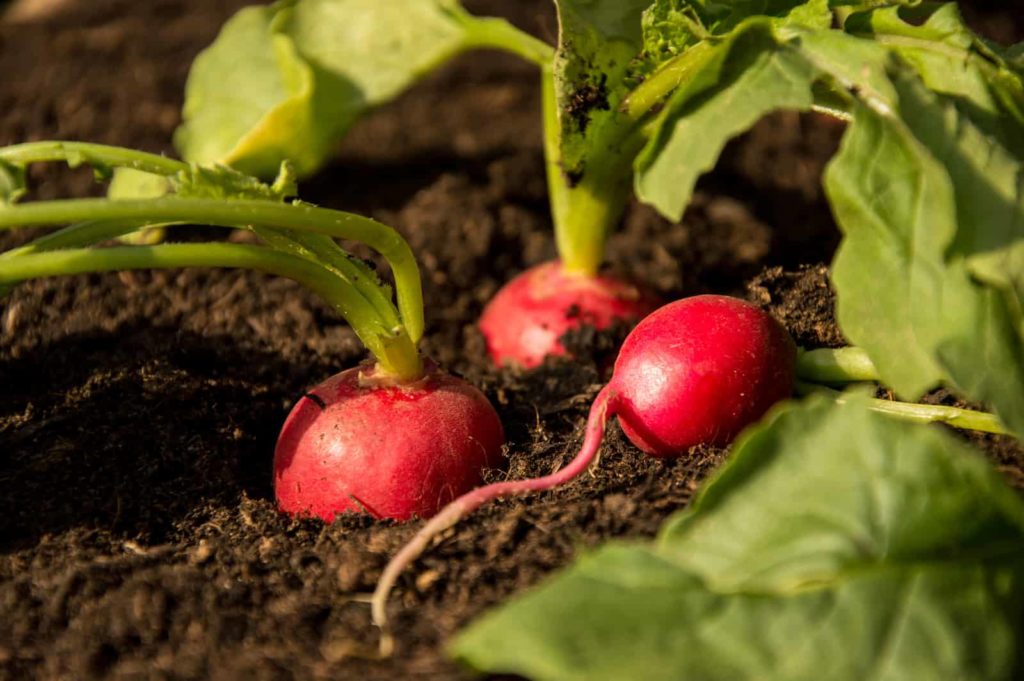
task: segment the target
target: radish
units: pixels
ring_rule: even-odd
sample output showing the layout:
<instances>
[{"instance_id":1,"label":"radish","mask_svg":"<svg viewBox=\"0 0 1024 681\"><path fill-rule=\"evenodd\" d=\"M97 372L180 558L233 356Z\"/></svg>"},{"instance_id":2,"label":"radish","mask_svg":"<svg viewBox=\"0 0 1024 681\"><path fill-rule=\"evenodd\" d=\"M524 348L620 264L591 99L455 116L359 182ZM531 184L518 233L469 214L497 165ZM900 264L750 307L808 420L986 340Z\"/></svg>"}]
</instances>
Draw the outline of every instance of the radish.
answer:
<instances>
[{"instance_id":1,"label":"radish","mask_svg":"<svg viewBox=\"0 0 1024 681\"><path fill-rule=\"evenodd\" d=\"M602 331L618 321L634 322L641 319L657 307L658 301L653 295L628 282L610 275L591 276L567 271L557 260L530 268L507 283L488 303L479 321L479 327L485 338L489 355L496 365L513 364L529 369L541 364L545 356L565 356L567 351L559 340L565 333L587 323Z\"/></svg>"},{"instance_id":2,"label":"radish","mask_svg":"<svg viewBox=\"0 0 1024 681\"><path fill-rule=\"evenodd\" d=\"M501 422L486 397L469 384L428 365L423 377L411 382L399 382L375 375L372 368L357 367L339 373L312 389L294 406L279 435L274 458L275 492L279 509L292 514L317 516L328 522L342 512L367 512L377 518L405 519L433 516L438 510L479 483L481 470L500 466L504 437Z\"/></svg>"},{"instance_id":3,"label":"radish","mask_svg":"<svg viewBox=\"0 0 1024 681\"><path fill-rule=\"evenodd\" d=\"M770 315L750 303L721 295L702 295L668 303L642 320L626 339L618 355L611 381L600 391L589 413L582 449L568 465L553 474L539 478L490 484L461 496L428 521L384 569L372 599L373 619L383 632L381 653L388 654L393 644L387 628L386 599L399 574L423 552L430 540L485 502L495 498L546 490L568 481L585 471L596 458L609 415L617 415L624 432L637 447L657 457L681 456L690 447L703 443L726 444L744 427L760 418L773 404L791 395L795 381L796 347L786 330Z\"/></svg>"},{"instance_id":4,"label":"radish","mask_svg":"<svg viewBox=\"0 0 1024 681\"><path fill-rule=\"evenodd\" d=\"M499 417L483 395L467 383L444 372L422 357L418 348L425 326L420 274L410 247L394 229L368 218L287 200L298 191L287 163L272 186L224 166L195 166L137 150L78 142L45 141L0 147L0 229L72 224L0 255L0 297L13 284L37 277L164 267L241 267L291 278L318 294L343 317L374 358L368 365L339 373L299 399L281 431L275 451L274 478L279 509L292 514L316 516L328 521L344 511L367 512L378 518L405 519L431 516L447 503L481 482L483 469L500 465L504 437ZM107 175L110 168L129 169L151 175L167 189L160 198L133 200L85 199L14 203L26 193L27 167L33 163L60 160L75 166L85 162ZM146 226L182 223L248 229L265 245L214 242L104 248L94 246ZM334 239L360 242L379 252L392 270L394 289L378 278L375 270L343 249Z\"/></svg>"}]
</instances>

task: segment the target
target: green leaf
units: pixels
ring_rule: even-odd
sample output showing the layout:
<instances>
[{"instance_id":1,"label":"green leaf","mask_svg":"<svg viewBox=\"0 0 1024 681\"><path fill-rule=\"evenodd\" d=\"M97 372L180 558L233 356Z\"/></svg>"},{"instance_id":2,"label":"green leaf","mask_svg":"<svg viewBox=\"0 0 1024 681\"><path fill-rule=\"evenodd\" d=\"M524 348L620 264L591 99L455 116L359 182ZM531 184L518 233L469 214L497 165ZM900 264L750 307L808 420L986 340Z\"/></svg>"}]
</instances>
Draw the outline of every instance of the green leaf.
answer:
<instances>
[{"instance_id":1,"label":"green leaf","mask_svg":"<svg viewBox=\"0 0 1024 681\"><path fill-rule=\"evenodd\" d=\"M817 74L805 58L776 38L773 23L766 19L749 21L713 50L681 86L673 92L648 143L636 160L635 189L637 196L670 219L679 220L688 204L697 178L713 167L727 141L748 129L765 114L780 108L807 109L814 103L810 87Z\"/></svg>"},{"instance_id":2,"label":"green leaf","mask_svg":"<svg viewBox=\"0 0 1024 681\"><path fill-rule=\"evenodd\" d=\"M27 192L26 173L24 166L13 164L0 160L0 207L14 204Z\"/></svg>"},{"instance_id":3,"label":"green leaf","mask_svg":"<svg viewBox=\"0 0 1024 681\"><path fill-rule=\"evenodd\" d=\"M293 162L300 176L307 175L323 165L333 145L366 110L389 100L426 73L466 47L475 24L454 0L291 0L266 7L243 8L225 26L215 42L195 60L187 85L183 124L175 138L185 159L202 164L225 163L255 176L270 177L284 159Z\"/></svg>"},{"instance_id":4,"label":"green leaf","mask_svg":"<svg viewBox=\"0 0 1024 681\"><path fill-rule=\"evenodd\" d=\"M285 29L304 57L317 69L319 80L325 83L331 94L330 113L340 118L337 132L343 131L365 110L391 99L425 74L462 50L465 35L460 8L454 0L301 0L286 21Z\"/></svg>"},{"instance_id":5,"label":"green leaf","mask_svg":"<svg viewBox=\"0 0 1024 681\"><path fill-rule=\"evenodd\" d=\"M939 430L888 421L856 403L842 407L815 400L786 407L740 440L731 459L701 493L693 507L668 523L655 545L610 544L589 555L536 590L484 616L459 635L450 651L480 671L519 674L538 681L639 679L685 681L949 680L1007 680L1015 678L1024 573L1024 504L979 457Z\"/></svg>"},{"instance_id":6,"label":"green leaf","mask_svg":"<svg viewBox=\"0 0 1024 681\"><path fill-rule=\"evenodd\" d=\"M929 92L905 63L879 44L833 33L803 36L799 48L821 69L856 93L854 119L824 179L837 221L845 236L833 264L840 325L852 342L866 348L885 382L911 400L940 382L950 384L975 400L990 403L1010 429L1024 433L1024 325L1021 314L1022 241L1024 234L1023 161L976 121L977 109L962 100Z\"/></svg>"},{"instance_id":7,"label":"green leaf","mask_svg":"<svg viewBox=\"0 0 1024 681\"><path fill-rule=\"evenodd\" d=\"M196 58L188 79L182 125L175 134L175 143L186 160L204 165L229 164L251 175L271 176L285 159L292 160L301 174L312 172L330 152L330 142L336 135L338 122L330 117L331 109L322 100L332 95L329 89L318 87L313 68L300 56L292 39L281 31L281 25L289 13L288 2L266 7L249 7L240 11L226 23L216 41Z\"/></svg>"},{"instance_id":8,"label":"green leaf","mask_svg":"<svg viewBox=\"0 0 1024 681\"><path fill-rule=\"evenodd\" d=\"M561 162L564 171L571 176L582 175L585 158L595 144L621 123L617 108L634 83L631 79L641 75L636 69L640 64L636 59L643 47L642 16L651 0L556 0L560 29L554 64L555 93L558 105L561 131Z\"/></svg>"},{"instance_id":9,"label":"green leaf","mask_svg":"<svg viewBox=\"0 0 1024 681\"><path fill-rule=\"evenodd\" d=\"M189 169L168 178L176 195L187 198L228 199L234 198L251 199L264 199L274 201L282 201L297 194L294 168L286 161L281 164L277 178L272 185L266 184L253 177L223 165L209 166L191 164Z\"/></svg>"},{"instance_id":10,"label":"green leaf","mask_svg":"<svg viewBox=\"0 0 1024 681\"><path fill-rule=\"evenodd\" d=\"M897 7L871 10L852 15L844 24L844 31L881 44L911 65L931 90L969 102L971 119L1020 154L1024 152L1024 135L1021 128L1024 123L1024 83L1001 49L985 42L972 33L963 21L957 6L952 3L923 5L912 10Z\"/></svg>"}]
</instances>

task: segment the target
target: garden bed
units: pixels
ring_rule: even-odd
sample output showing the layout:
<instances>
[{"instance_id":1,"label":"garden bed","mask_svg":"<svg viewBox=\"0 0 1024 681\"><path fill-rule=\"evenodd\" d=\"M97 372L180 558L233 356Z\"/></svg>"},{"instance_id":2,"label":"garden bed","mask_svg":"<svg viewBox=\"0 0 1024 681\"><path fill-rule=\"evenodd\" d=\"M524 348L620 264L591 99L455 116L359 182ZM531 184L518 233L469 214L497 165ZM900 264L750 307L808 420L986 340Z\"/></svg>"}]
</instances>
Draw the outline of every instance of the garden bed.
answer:
<instances>
[{"instance_id":1,"label":"garden bed","mask_svg":"<svg viewBox=\"0 0 1024 681\"><path fill-rule=\"evenodd\" d=\"M75 277L28 283L0 302L0 663L0 678L259 678L460 679L466 676L440 654L444 639L485 609L569 563L582 549L614 536L651 536L669 513L686 505L698 483L728 452L706 446L672 462L643 457L612 426L598 469L556 492L493 504L474 514L405 576L393 604L398 651L393 660L373 661L377 635L360 595L371 590L385 561L417 528L346 516L332 524L288 520L274 510L270 473L275 434L293 402L306 388L363 357L355 337L332 311L296 284L247 272L189 271ZM577 363L551 361L534 373L498 372L489 367L474 321L485 301L516 272L554 256L546 198L535 68L490 52L461 58L356 127L335 164L302 186L302 197L322 205L373 215L400 228L420 259L428 305L425 350L436 360L482 387L499 409L509 439L507 471L492 471L491 479L545 474L570 459L580 444L587 408L605 378L610 338L580 334ZM711 290L745 296L774 312L803 346L841 345L824 268L839 238L819 186L820 173L842 133L838 124L810 115L776 114L730 147L716 172L704 179L682 223L671 224L635 204L610 244L610 267L647 282L667 299ZM0 144L54 138L98 141L169 153L189 62L241 2L95 0L73 4L35 23L0 26ZM95 194L89 172L50 167L33 169L34 197L50 198ZM504 14L541 37L552 37L556 22L546 2L506 3L466 3L480 13ZM971 435L1017 488L1024 487L1024 449L1007 437ZM971 20L1004 43L1022 37L1006 12ZM3 233L0 249L27 236ZM928 399L956 403L946 393Z\"/></svg>"}]
</instances>

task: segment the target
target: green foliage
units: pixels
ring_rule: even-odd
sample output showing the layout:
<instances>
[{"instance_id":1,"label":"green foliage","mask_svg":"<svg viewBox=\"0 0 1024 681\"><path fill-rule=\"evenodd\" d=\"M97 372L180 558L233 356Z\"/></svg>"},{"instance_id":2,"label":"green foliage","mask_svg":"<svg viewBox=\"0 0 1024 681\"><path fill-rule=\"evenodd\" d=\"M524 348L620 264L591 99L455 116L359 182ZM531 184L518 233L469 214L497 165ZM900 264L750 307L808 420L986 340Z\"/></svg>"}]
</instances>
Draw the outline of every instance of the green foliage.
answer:
<instances>
[{"instance_id":1,"label":"green foliage","mask_svg":"<svg viewBox=\"0 0 1024 681\"><path fill-rule=\"evenodd\" d=\"M699 176L713 167L727 140L748 129L765 114L781 108L807 110L814 102L810 86L814 78L813 67L795 51L776 38L775 29L769 19L755 19L747 22L721 42L698 54L700 61L694 63L693 72L672 92L658 126L636 161L635 188L638 197L672 219L680 219Z\"/></svg>"},{"instance_id":2,"label":"green foliage","mask_svg":"<svg viewBox=\"0 0 1024 681\"><path fill-rule=\"evenodd\" d=\"M253 177L223 165L205 166L190 164L187 169L167 178L175 194L184 198L241 199L263 199L280 202L297 195L297 184L294 168L290 162L284 161L281 165L274 183L269 185Z\"/></svg>"},{"instance_id":3,"label":"green foliage","mask_svg":"<svg viewBox=\"0 0 1024 681\"><path fill-rule=\"evenodd\" d=\"M1024 235L1024 195L1018 178L1022 176L1022 160L982 128L988 115L956 99L928 91L901 60L875 43L833 35L809 37L802 42L805 53L832 76L848 83L858 95L853 121L826 175L826 190L845 238L834 261L833 280L838 292L840 324L851 341L864 345L885 381L912 399L940 382L952 385L977 400L991 403L1006 423L1019 434L1024 430L1024 326L1021 315Z\"/></svg>"},{"instance_id":4,"label":"green foliage","mask_svg":"<svg viewBox=\"0 0 1024 681\"><path fill-rule=\"evenodd\" d=\"M789 405L741 438L730 460L704 488L691 508L668 521L655 544L610 544L590 554L537 589L488 614L461 633L450 650L458 658L485 672L519 674L538 681L645 679L724 681L904 680L1009 680L1021 669L1016 652L1024 575L1024 503L979 457L939 430L897 423L870 413L858 402L843 407L816 400L800 406Z\"/></svg>"},{"instance_id":5,"label":"green foliage","mask_svg":"<svg viewBox=\"0 0 1024 681\"><path fill-rule=\"evenodd\" d=\"M560 160L564 172L571 176L583 174L585 157L596 148L602 148L603 141L620 125L618 108L636 78L644 74L635 68L643 65L634 60L644 46L640 19L650 0L557 0L560 30L558 48L555 54L553 77L561 131Z\"/></svg>"},{"instance_id":6,"label":"green foliage","mask_svg":"<svg viewBox=\"0 0 1024 681\"><path fill-rule=\"evenodd\" d=\"M0 206L13 204L21 198L27 190L25 171L24 167L19 165L8 163L0 160Z\"/></svg>"},{"instance_id":7,"label":"green foliage","mask_svg":"<svg viewBox=\"0 0 1024 681\"><path fill-rule=\"evenodd\" d=\"M320 165L329 152L329 144L336 122L326 115L323 104L332 93L319 87L313 69L297 50L294 42L282 28L292 3L280 3L267 7L250 7L242 10L226 23L214 44L196 58L187 83L182 125L175 135L175 143L186 160L206 165L217 163L229 164L246 173L263 176L274 173L283 158L291 160L301 172L309 172Z\"/></svg>"},{"instance_id":8,"label":"green foliage","mask_svg":"<svg viewBox=\"0 0 1024 681\"><path fill-rule=\"evenodd\" d=\"M268 178L284 160L292 161L301 177L322 166L333 150L334 145L364 112L395 97L426 73L469 46L494 40L496 20L478 21L466 14L455 0L290 0L265 7L243 8L225 26L215 42L195 60L187 84L183 124L176 134L176 144L186 160L206 165L218 163L231 165L250 174Z\"/></svg>"}]
</instances>

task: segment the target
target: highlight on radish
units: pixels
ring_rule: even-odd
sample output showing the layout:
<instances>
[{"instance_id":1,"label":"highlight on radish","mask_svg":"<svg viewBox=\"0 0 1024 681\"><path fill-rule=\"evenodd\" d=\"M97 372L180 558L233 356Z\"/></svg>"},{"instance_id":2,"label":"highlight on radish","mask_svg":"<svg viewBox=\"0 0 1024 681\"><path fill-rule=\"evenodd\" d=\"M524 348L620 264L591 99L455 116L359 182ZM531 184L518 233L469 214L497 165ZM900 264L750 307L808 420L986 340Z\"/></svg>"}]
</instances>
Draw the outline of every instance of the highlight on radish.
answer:
<instances>
[{"instance_id":1,"label":"highlight on radish","mask_svg":"<svg viewBox=\"0 0 1024 681\"><path fill-rule=\"evenodd\" d=\"M314 515L329 521L339 512L364 512L393 519L430 516L452 499L480 484L483 469L500 465L504 438L500 419L484 395L463 380L445 373L420 354L417 346L424 329L422 293L418 267L407 243L390 227L359 215L320 208L289 199L297 194L293 173L286 162L272 185L223 166L201 166L129 149L73 142L35 142L0 148L0 229L70 225L0 254L0 296L26 279L118 270L190 267L248 268L293 279L318 294L348 322L373 358L365 364L342 372L310 390L293 408L275 449L274 474L278 507L294 515ZM91 165L99 179L108 179L116 167L144 173L165 185L160 198L127 200L85 199L16 203L25 193L26 166L46 160ZM178 223L250 230L263 245L219 242L97 247L141 229ZM395 295L368 265L340 247L335 238L361 242L380 253L392 269Z\"/></svg>"}]
</instances>

